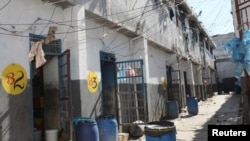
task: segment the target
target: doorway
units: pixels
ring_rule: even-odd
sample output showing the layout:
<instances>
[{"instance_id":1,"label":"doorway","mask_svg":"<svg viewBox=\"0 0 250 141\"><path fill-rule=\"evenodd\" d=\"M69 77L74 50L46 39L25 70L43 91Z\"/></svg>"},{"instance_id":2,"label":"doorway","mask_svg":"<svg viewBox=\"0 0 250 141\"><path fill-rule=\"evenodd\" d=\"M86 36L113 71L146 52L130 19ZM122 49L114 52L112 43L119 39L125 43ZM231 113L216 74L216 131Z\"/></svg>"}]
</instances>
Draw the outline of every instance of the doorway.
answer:
<instances>
[{"instance_id":1,"label":"doorway","mask_svg":"<svg viewBox=\"0 0 250 141\"><path fill-rule=\"evenodd\" d=\"M35 137L40 136L40 139L43 135L44 136L44 101L44 97L43 74L43 69L41 66L41 68L34 70L32 81L32 85L33 103L33 110L34 128L36 135ZM32 66L34 66L33 64Z\"/></svg>"},{"instance_id":2,"label":"doorway","mask_svg":"<svg viewBox=\"0 0 250 141\"><path fill-rule=\"evenodd\" d=\"M103 52L101 50L100 54L101 62L101 72L102 82L101 80L102 86L102 99L103 115L112 115L115 117L117 117L117 109L116 88L116 62L115 55L111 53Z\"/></svg>"},{"instance_id":3,"label":"doorway","mask_svg":"<svg viewBox=\"0 0 250 141\"><path fill-rule=\"evenodd\" d=\"M36 65L37 60L33 60L30 65L31 69L31 73L33 104L33 125L35 130L34 135L35 138L38 138L38 140L44 140L46 135L44 131L54 129L58 131L58 132L64 130L67 140L72 139L72 111L70 79L70 59L70 51L68 50L61 52L61 40L55 40L48 44L43 44L42 47L45 55L46 63L38 68ZM30 34L30 42L37 42L46 38L39 35Z\"/></svg>"}]
</instances>

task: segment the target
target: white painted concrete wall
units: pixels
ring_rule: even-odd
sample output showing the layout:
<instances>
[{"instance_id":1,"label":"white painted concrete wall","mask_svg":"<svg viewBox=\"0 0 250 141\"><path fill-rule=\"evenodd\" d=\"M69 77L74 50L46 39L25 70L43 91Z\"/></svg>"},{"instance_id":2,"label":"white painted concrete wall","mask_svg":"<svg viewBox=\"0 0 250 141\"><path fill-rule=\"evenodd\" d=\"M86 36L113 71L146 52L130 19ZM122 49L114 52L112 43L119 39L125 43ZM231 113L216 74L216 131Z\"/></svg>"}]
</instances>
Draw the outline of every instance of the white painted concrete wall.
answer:
<instances>
[{"instance_id":1,"label":"white painted concrete wall","mask_svg":"<svg viewBox=\"0 0 250 141\"><path fill-rule=\"evenodd\" d=\"M64 14L63 10L59 8L55 8L55 6L51 4L46 3L46 4L41 1L25 0L21 1L11 1L5 8L1 10L0 14L2 23L0 33L1 31L1 38L0 42L1 44L0 48L1 50L0 55L5 59L1 59L0 66L0 71L2 71L7 64L13 63L17 63L23 66L26 70L29 76L29 59L28 57L30 44L29 39L29 33L46 36L48 31L48 27L56 24L51 23L47 26L48 20L56 22L60 22L64 21ZM65 27L57 25L59 32L63 33L56 35L56 38L60 39L64 37ZM42 20L37 20L39 18Z\"/></svg>"},{"instance_id":2,"label":"white painted concrete wall","mask_svg":"<svg viewBox=\"0 0 250 141\"><path fill-rule=\"evenodd\" d=\"M183 45L182 31L176 25L174 20L170 20L168 11L166 7L157 8L153 6L154 1L139 1L109 0L105 1L95 0L90 1L88 0L78 1L85 6L78 5L63 10L49 3L43 3L42 1L24 0L20 1L13 1L5 8L1 10L0 15L1 19L8 25L0 25L0 27L8 30L0 30L1 35L0 42L0 56L4 58L0 60L0 71L2 72L5 66L11 63L17 63L23 65L29 74L30 67L28 58L29 48L29 33L37 34L46 36L49 26L56 25L58 28L56 36L57 39L62 39L62 50L71 49L71 80L86 80L89 71L95 71L100 78L100 63L99 50L116 54L117 61L136 59L144 59L145 75L146 83L157 84L162 84L162 78L166 76L166 61L175 69L180 69L184 71L188 71L189 66L182 66L178 67L176 60L176 54L170 54L163 51L148 44L147 39L156 42L165 48L171 50L173 46L179 48L179 52L183 57L187 57ZM123 25L132 31L136 31L136 26L139 22L142 27L142 38L132 39L116 31L108 29L100 24L94 22L86 17L85 8L88 10L100 15L113 15L107 17L115 22ZM199 57L196 53L199 51L198 43L193 53L194 58ZM87 105L92 108L95 103L90 102L91 106L83 102L83 107ZM53 22L63 22L64 25L60 24L56 24ZM93 27L99 27L95 29L85 30ZM187 63L182 60L181 64ZM24 24L19 26L17 23ZM18 31L13 34L12 31ZM43 19L37 21L38 18ZM48 25L48 21L52 21ZM102 7L107 6L107 9ZM86 93L80 93L83 95ZM121 14L116 14L120 12Z\"/></svg>"},{"instance_id":3,"label":"white painted concrete wall","mask_svg":"<svg viewBox=\"0 0 250 141\"><path fill-rule=\"evenodd\" d=\"M217 71L217 75L219 79L219 82L222 82L223 78L227 78L234 77L234 69L235 63L231 60L232 54L227 52L225 49L225 47L228 41L232 39L235 36L234 33L230 33L228 34L218 35L213 37L213 39L217 45L217 47L214 51L214 53L216 57L217 60L216 65ZM223 59L227 59L228 60L223 60ZM225 69L226 68L228 69Z\"/></svg>"},{"instance_id":4,"label":"white painted concrete wall","mask_svg":"<svg viewBox=\"0 0 250 141\"><path fill-rule=\"evenodd\" d=\"M126 1L120 0L116 1L108 0L104 3L99 1L82 1L79 3L84 4L84 7L79 5L63 10L51 4L38 1L24 0L21 2L19 1L11 2L7 8L3 9L0 14L3 20L10 25L3 25L2 27L12 31L23 31L15 33L17 36L11 32L3 31L2 32L9 35L3 35L0 48L2 50L0 55L6 58L5 61L1 60L0 71L8 64L13 62L22 64L27 70L29 73L29 63L28 59L29 47L29 41L28 34L32 33L46 36L49 26L54 25L58 26L58 33L55 38L62 39L63 43L63 51L67 48L71 48L71 77L73 80L78 79L86 79L88 71L92 70L97 72L100 77L99 69L100 71L99 61L98 55L100 50L115 53L117 58L117 61L122 60L137 59L146 55L145 52L141 52L145 44L137 43L131 39L115 31L110 30L104 27L93 30L85 30L85 28L102 26L91 22L85 15L85 8L100 15L106 10L102 7L107 5L106 14L114 16L108 16L108 18L123 24L134 32L137 23L140 22L142 26L144 38L150 40L157 42L170 50L173 45L180 48L180 51L185 58L186 56L183 45L182 31L176 27L175 21L169 19L169 13L166 7L155 8L157 6L152 6L155 1ZM199 58L199 44L197 43L191 55L195 58ZM54 22L63 22L70 21L65 25L61 25L50 23L47 27L46 20L50 20ZM209 65L213 67L213 60L210 56L205 59L208 61ZM17 23L25 23L29 25L14 25L15 29L12 29L11 25ZM38 25L32 25L38 18L45 19L37 21ZM135 52L141 55L131 55L131 52ZM172 56L170 60L175 60L175 56ZM14 10L8 7L17 7ZM18 13L19 18L16 18L16 13ZM164 59L161 64L166 64ZM127 21L123 19L132 19ZM22 52L17 52L16 50L20 50ZM172 65L176 68L176 64ZM122 14L116 14L120 12Z\"/></svg>"},{"instance_id":5,"label":"white painted concrete wall","mask_svg":"<svg viewBox=\"0 0 250 141\"><path fill-rule=\"evenodd\" d=\"M156 48L151 46L152 45L148 45L148 64L149 70L147 70L149 74L147 78L147 83L154 84L162 84L162 80L165 76L166 78L166 68L167 62L174 63L176 63L175 56Z\"/></svg>"}]
</instances>

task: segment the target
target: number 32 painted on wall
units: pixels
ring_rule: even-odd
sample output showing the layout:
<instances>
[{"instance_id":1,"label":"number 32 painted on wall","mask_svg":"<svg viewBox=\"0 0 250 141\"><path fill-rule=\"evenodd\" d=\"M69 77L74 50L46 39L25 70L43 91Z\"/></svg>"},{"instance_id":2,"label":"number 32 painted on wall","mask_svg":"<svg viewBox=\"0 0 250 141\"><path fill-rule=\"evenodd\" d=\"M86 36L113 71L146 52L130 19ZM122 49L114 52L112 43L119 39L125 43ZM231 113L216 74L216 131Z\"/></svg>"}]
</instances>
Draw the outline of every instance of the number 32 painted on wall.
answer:
<instances>
[{"instance_id":1,"label":"number 32 painted on wall","mask_svg":"<svg viewBox=\"0 0 250 141\"><path fill-rule=\"evenodd\" d=\"M27 86L27 74L25 70L21 65L17 64L9 64L4 70L2 74L2 85L5 90L8 94L15 95L21 94L26 88Z\"/></svg>"}]
</instances>

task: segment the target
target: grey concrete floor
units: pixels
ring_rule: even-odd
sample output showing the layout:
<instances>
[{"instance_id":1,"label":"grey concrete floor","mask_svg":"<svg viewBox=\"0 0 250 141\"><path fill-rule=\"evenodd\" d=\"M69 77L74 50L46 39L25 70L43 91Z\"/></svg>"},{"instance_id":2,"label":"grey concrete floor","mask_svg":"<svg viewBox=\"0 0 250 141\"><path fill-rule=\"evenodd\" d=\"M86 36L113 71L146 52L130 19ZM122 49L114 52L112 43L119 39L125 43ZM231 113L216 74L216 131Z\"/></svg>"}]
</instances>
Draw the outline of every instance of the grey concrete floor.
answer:
<instances>
[{"instance_id":1,"label":"grey concrete floor","mask_svg":"<svg viewBox=\"0 0 250 141\"><path fill-rule=\"evenodd\" d=\"M196 115L189 115L187 111L179 114L179 117L175 119L169 120L168 121L174 122L176 129L177 132L176 137L177 141L207 141L207 125L233 125L242 124L242 105L242 95L240 94L222 94L220 95L215 95L210 98L204 101L199 101L198 104L198 114ZM145 135L140 138L136 139L129 139L129 141L146 141L145 136Z\"/></svg>"}]
</instances>

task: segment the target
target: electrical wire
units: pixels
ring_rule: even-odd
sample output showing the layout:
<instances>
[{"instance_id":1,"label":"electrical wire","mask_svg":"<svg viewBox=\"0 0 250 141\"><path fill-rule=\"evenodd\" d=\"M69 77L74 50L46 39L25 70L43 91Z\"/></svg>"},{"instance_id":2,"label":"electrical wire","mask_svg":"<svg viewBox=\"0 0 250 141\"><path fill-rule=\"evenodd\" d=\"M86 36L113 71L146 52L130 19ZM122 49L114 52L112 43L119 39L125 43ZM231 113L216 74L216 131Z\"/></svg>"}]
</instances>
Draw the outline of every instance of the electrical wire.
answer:
<instances>
[{"instance_id":1,"label":"electrical wire","mask_svg":"<svg viewBox=\"0 0 250 141\"><path fill-rule=\"evenodd\" d=\"M98 26L89 28L81 28L83 29L67 32L62 32L58 34L64 34L68 35L67 34L81 31L86 30L90 30L97 29L106 25L108 25L106 24L110 22L108 22L103 24L102 24ZM145 11L142 13L140 13L140 14L133 17L131 17L127 19L121 20L123 21L118 22L118 24L120 23L124 23L131 20L136 19L138 17L150 12L150 11L154 11L155 10L159 8L157 8L155 9L153 9ZM116 49L117 48L125 45L129 43L129 41L127 41L125 42L120 44L112 48L112 49ZM151 30L152 27L153 30L153 28L156 23L160 23L157 21L154 25L153 23L151 27L149 27L146 31L143 32L149 32L147 31ZM53 12L50 19L48 23L46 23L47 25L51 23L53 23L52 18L54 14L54 12ZM155 33L146 37L147 38L148 38L154 35L155 34L159 33L161 29L158 29L160 30ZM109 45L113 44L113 43L116 39L116 38L112 40L109 44ZM125 57L130 55L120 55L124 57ZM118 50L113 50L115 51L119 51L120 49ZM73 21L71 20L70 22L72 23ZM31 25L34 25L35 21L34 23ZM70 27L73 25L69 25ZM17 36L19 35L15 35L13 36ZM135 51L138 52L138 51L139 50ZM66 22L61 22L64 23ZM28 37L30 36L25 36ZM125 48L120 48L123 49ZM12 35L11 33L10 35Z\"/></svg>"},{"instance_id":2,"label":"electrical wire","mask_svg":"<svg viewBox=\"0 0 250 141\"><path fill-rule=\"evenodd\" d=\"M224 3L223 0L219 1L221 2L223 2L219 4L218 2L217 6L221 6L218 8L220 10L218 11L216 16L215 17L214 21L213 22L210 26L209 29L210 27L212 31L212 28L215 22L218 20L219 16L221 16L221 12L225 11L223 9L223 5L224 7L223 3ZM217 7L215 8L217 9Z\"/></svg>"},{"instance_id":3,"label":"electrical wire","mask_svg":"<svg viewBox=\"0 0 250 141\"><path fill-rule=\"evenodd\" d=\"M226 30L224 30L227 25L232 24L233 25L232 21L233 21L232 18L229 17L232 16L228 14L230 14L230 10L227 9L229 8L224 6L228 6L231 4L230 1L226 0L216 1L210 1L206 0L206 2L199 4L195 4L197 9L194 11L199 11L199 9L205 9L207 10L203 10L203 14L200 18L199 16L198 18L203 21L205 28L209 29L208 31L210 36L212 36L216 32L220 31L221 33L225 33ZM211 13L215 14L215 17L211 20L211 23L207 23L204 21L212 18ZM193 4L193 2L194 1L190 0L190 4ZM224 22L224 24L223 25L223 21L229 21L229 23ZM216 26L220 26L222 28L217 27L216 29ZM212 7L209 9L207 8ZM228 20L229 19L230 19L232 20ZM232 25L231 27L233 27ZM216 11L218 12L215 12ZM219 24L221 25L218 25Z\"/></svg>"},{"instance_id":4,"label":"electrical wire","mask_svg":"<svg viewBox=\"0 0 250 141\"><path fill-rule=\"evenodd\" d=\"M10 0L1 8L0 7L0 11L4 9L4 8L8 6L8 4L12 1Z\"/></svg>"},{"instance_id":5,"label":"electrical wire","mask_svg":"<svg viewBox=\"0 0 250 141\"><path fill-rule=\"evenodd\" d=\"M87 28L83 28L78 30L75 30L67 32L58 32L55 34L65 34L78 32L86 30L91 30L95 29L100 28L103 26L108 25L111 23L109 22L104 22L104 23L98 26L94 27ZM153 9L146 11L128 19L122 20L124 21L117 22L117 24L121 24L134 19L142 15L143 14L148 13L155 10L156 9ZM12 35L14 36L29 37L24 35L19 35L15 34L17 35ZM5 35L11 35L13 34L4 33L0 33L0 34ZM53 14L52 12L51 18L53 17L55 9L54 8ZM47 25L53 21L51 20L50 19L48 24L47 22ZM12 33L11 30L10 32Z\"/></svg>"},{"instance_id":6,"label":"electrical wire","mask_svg":"<svg viewBox=\"0 0 250 141\"><path fill-rule=\"evenodd\" d=\"M98 17L96 18L89 18L77 20L57 22L52 21L41 18L37 18L40 20L51 22L55 24L62 25L68 25L63 23L65 23L76 22L86 20L97 20L105 17ZM119 15L125 13L127 14L125 15L135 14L133 13L127 13L130 12L134 12L141 9L149 8L154 5L147 5L149 6L145 6L137 8L132 10L128 10L116 13L110 14L111 15L106 15L107 17ZM31 25L33 24L25 23L0 23L0 25L15 25L13 26L20 25ZM41 25L45 24L45 25L48 23L38 23L34 25Z\"/></svg>"},{"instance_id":7,"label":"electrical wire","mask_svg":"<svg viewBox=\"0 0 250 141\"><path fill-rule=\"evenodd\" d=\"M39 20L48 21L48 23L37 23L33 24L35 23L31 24L31 25L40 25L44 24L48 25L50 23L61 25L63 25L68 26L72 28L76 28L78 26L74 26L65 24L63 23L69 22L71 23L75 21L70 20L72 21L57 22L51 21L53 20L48 20L40 18L37 19ZM149 6L140 7L136 9L131 10L123 11L121 12L108 15L108 16L117 15L123 13L132 11L133 12L135 10L142 9L143 7L143 9L153 6L151 5L147 5ZM13 25L11 26L18 25L30 25L30 24L0 24L1 25ZM86 20L92 20L88 18L89 19L85 19ZM83 19L81 19L81 20L85 20ZM75 20L78 21L80 20ZM142 14L144 14L143 12ZM100 18L102 18L101 16ZM96 17L95 19L97 19Z\"/></svg>"},{"instance_id":8,"label":"electrical wire","mask_svg":"<svg viewBox=\"0 0 250 141\"><path fill-rule=\"evenodd\" d=\"M71 10L71 14L70 17L71 15L70 19L71 17L70 27L68 27L67 32L69 32L70 28L71 27L72 27L73 14L73 10L74 8L72 6ZM68 34L67 33L64 37L63 41L64 41Z\"/></svg>"},{"instance_id":9,"label":"electrical wire","mask_svg":"<svg viewBox=\"0 0 250 141\"><path fill-rule=\"evenodd\" d=\"M151 13L146 16L142 18L142 20L146 18L148 19L149 18L152 16L155 16L153 15L157 13ZM100 37L91 37L87 35L85 36L88 38L93 39L97 39L101 40ZM76 41L81 42L85 42L86 40L87 39L82 40L76 39L78 40L71 40L71 42L75 42ZM122 32L122 34L125 34L132 31L129 30L127 31ZM113 41L110 42L109 45L104 45L106 46L110 46L112 43L113 42L116 40L114 38ZM148 31L152 28L154 27L151 27L149 28L145 31L142 33L142 34ZM113 30L117 33L119 30L115 31L117 30ZM155 22L158 23L158 22L159 21ZM110 33L107 34L110 35ZM116 35L115 38L117 37ZM91 22L90 24L92 24ZM69 42L68 40L67 42Z\"/></svg>"},{"instance_id":10,"label":"electrical wire","mask_svg":"<svg viewBox=\"0 0 250 141\"><path fill-rule=\"evenodd\" d=\"M152 26L148 28L140 34L142 34L142 35L149 31L149 30L153 29L155 25L159 23L157 20L156 22L152 20L152 22L155 22L150 24L152 25ZM109 48L109 46L114 42L117 37L116 35L115 37L109 44L109 45L106 45L103 40L99 38L99 41L100 39L103 44L104 45ZM152 13L149 15L146 16L148 17L144 17L148 19L149 17L150 16L156 13ZM160 16L160 17L165 15L163 13L163 11ZM131 31L126 31L129 32ZM123 34L125 34L124 32Z\"/></svg>"},{"instance_id":11,"label":"electrical wire","mask_svg":"<svg viewBox=\"0 0 250 141\"><path fill-rule=\"evenodd\" d=\"M55 11L57 7L55 6L52 13L50 17L50 20L48 21L52 21L52 19L54 15ZM51 22L47 23L46 25L40 33L39 35L41 35L43 32L48 26Z\"/></svg>"}]
</instances>

